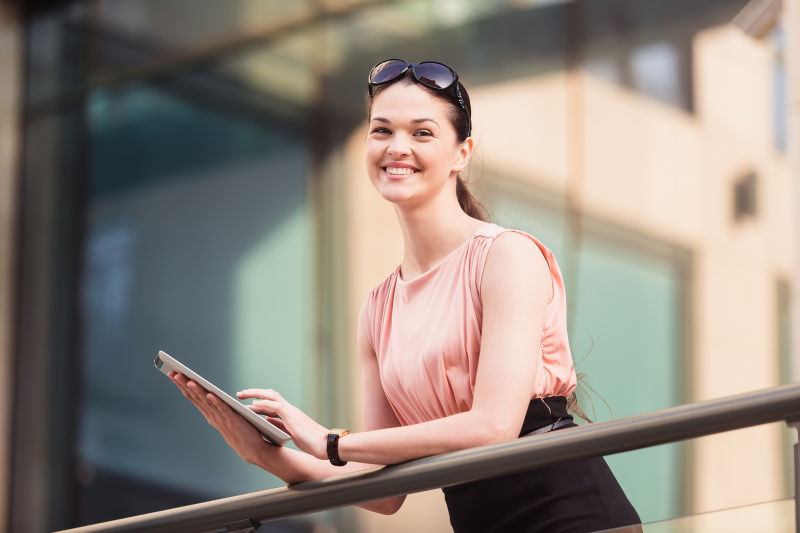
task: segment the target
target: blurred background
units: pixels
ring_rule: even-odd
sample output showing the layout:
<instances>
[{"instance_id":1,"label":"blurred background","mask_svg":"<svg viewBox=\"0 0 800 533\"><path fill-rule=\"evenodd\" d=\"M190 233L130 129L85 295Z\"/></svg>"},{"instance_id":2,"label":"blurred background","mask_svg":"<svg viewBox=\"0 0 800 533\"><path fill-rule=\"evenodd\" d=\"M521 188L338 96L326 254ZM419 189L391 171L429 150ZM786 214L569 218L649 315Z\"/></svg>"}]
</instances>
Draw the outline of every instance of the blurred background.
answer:
<instances>
[{"instance_id":1,"label":"blurred background","mask_svg":"<svg viewBox=\"0 0 800 533\"><path fill-rule=\"evenodd\" d=\"M151 362L161 348L231 392L246 387L273 387L328 427L359 427L358 371L354 348L357 313L368 292L401 261L402 241L392 208L370 187L363 165L366 72L382 58L437 59L453 66L470 92L477 149L468 178L497 223L531 231L555 252L566 278L572 348L579 370L587 374L581 406L599 421L791 382L798 375L798 351L792 351L792 292L797 291L800 170L796 130L800 117L798 78L800 10L794 0L511 0L488 2L476 0L121 0L0 2L0 497L0 522L10 531L43 531L70 527L279 486L280 480L240 460ZM644 520L653 521L787 498L793 494L789 430L781 423L606 458ZM389 518L347 508L265 525L263 531L446 531L449 523L440 490L411 496L401 512Z\"/></svg>"}]
</instances>

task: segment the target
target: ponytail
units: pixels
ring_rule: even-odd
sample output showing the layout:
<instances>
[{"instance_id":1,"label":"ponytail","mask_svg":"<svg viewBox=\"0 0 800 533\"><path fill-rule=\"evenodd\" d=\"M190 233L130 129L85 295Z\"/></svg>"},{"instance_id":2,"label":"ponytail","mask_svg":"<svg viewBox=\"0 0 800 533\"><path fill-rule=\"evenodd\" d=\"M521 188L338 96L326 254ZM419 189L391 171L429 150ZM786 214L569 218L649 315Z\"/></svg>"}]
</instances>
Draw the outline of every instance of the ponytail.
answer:
<instances>
[{"instance_id":1,"label":"ponytail","mask_svg":"<svg viewBox=\"0 0 800 533\"><path fill-rule=\"evenodd\" d=\"M459 175L456 178L456 193L459 204L463 211L470 216L485 222L489 220L489 215L487 209L473 196L463 179Z\"/></svg>"}]
</instances>

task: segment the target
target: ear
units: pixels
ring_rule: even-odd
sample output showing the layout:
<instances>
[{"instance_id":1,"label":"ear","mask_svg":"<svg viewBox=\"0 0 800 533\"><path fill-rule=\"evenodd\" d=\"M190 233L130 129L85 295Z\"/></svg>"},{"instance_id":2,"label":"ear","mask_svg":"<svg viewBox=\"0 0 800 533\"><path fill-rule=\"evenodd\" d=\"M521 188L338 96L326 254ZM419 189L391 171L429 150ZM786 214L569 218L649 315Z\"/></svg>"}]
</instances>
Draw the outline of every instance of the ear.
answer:
<instances>
[{"instance_id":1,"label":"ear","mask_svg":"<svg viewBox=\"0 0 800 533\"><path fill-rule=\"evenodd\" d=\"M453 163L452 171L457 172L463 170L470 162L474 146L474 141L472 137L469 137L457 147L456 157Z\"/></svg>"}]
</instances>

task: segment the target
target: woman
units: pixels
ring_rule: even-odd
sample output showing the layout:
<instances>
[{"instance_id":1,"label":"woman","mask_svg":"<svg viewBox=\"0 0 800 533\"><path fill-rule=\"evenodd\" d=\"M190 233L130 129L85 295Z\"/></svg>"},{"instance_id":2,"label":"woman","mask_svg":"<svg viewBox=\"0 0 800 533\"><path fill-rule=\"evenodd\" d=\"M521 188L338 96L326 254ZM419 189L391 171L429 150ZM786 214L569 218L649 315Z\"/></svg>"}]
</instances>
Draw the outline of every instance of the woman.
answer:
<instances>
[{"instance_id":1,"label":"woman","mask_svg":"<svg viewBox=\"0 0 800 533\"><path fill-rule=\"evenodd\" d=\"M524 434L574 427L565 399L575 390L576 378L566 334L565 292L559 269L551 252L530 235L486 222L480 205L473 199L459 175L469 162L473 149L469 96L453 69L435 61L411 65L401 60L386 60L372 69L369 80L369 128L366 141L366 172L377 191L394 206L404 238L403 262L369 295L359 314L357 344L362 376L363 432L355 433L324 428L272 390L250 389L238 393L239 399L254 398L251 409L288 431L300 451L265 444L258 432L215 397L181 375L172 375L174 382L243 459L293 483L516 438ZM444 488L454 531L591 531L640 522L602 458L598 458ZM404 495L364 504L366 509L393 514L403 503Z\"/></svg>"}]
</instances>

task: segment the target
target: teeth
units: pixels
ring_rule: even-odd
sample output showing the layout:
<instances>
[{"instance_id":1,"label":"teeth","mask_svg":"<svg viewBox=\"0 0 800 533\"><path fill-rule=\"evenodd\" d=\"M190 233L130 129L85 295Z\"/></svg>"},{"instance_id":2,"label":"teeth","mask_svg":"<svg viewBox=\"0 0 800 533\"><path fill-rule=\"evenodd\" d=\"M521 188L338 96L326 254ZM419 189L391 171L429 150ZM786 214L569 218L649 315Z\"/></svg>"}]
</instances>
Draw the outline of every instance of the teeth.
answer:
<instances>
[{"instance_id":1,"label":"teeth","mask_svg":"<svg viewBox=\"0 0 800 533\"><path fill-rule=\"evenodd\" d=\"M386 173L394 175L407 175L412 174L416 172L416 170L411 168L397 167L386 167Z\"/></svg>"}]
</instances>

